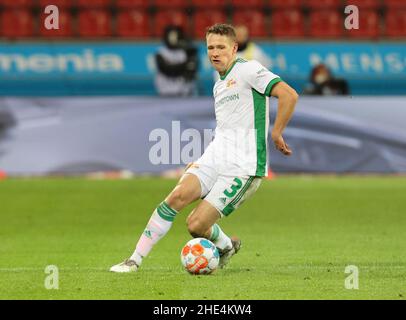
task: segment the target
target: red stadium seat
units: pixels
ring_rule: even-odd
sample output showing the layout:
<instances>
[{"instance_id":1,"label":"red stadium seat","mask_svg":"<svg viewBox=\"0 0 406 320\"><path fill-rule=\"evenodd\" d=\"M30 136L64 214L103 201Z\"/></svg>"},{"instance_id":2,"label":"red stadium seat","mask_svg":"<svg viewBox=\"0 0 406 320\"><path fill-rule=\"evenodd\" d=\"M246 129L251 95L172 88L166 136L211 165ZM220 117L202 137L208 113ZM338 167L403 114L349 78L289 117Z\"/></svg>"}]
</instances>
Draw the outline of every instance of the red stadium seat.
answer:
<instances>
[{"instance_id":1,"label":"red stadium seat","mask_svg":"<svg viewBox=\"0 0 406 320\"><path fill-rule=\"evenodd\" d=\"M384 3L386 7L390 9L397 8L406 8L406 1L404 0L385 0Z\"/></svg>"},{"instance_id":2,"label":"red stadium seat","mask_svg":"<svg viewBox=\"0 0 406 320\"><path fill-rule=\"evenodd\" d=\"M169 10L163 10L157 12L154 18L154 35L158 37L162 37L165 29L169 25L175 25L181 27L187 35L189 30L188 25L188 20L187 16L183 11Z\"/></svg>"},{"instance_id":3,"label":"red stadium seat","mask_svg":"<svg viewBox=\"0 0 406 320\"><path fill-rule=\"evenodd\" d=\"M7 8L11 8L20 7L18 8L24 7L26 8L31 7L35 4L34 3L32 0L0 0L0 5L5 7Z\"/></svg>"},{"instance_id":4,"label":"red stadium seat","mask_svg":"<svg viewBox=\"0 0 406 320\"><path fill-rule=\"evenodd\" d=\"M360 11L359 19L359 29L346 30L347 35L352 38L376 38L380 36L380 30L379 17L378 13L374 10L366 10L368 9Z\"/></svg>"},{"instance_id":5,"label":"red stadium seat","mask_svg":"<svg viewBox=\"0 0 406 320\"><path fill-rule=\"evenodd\" d=\"M212 0L191 0L191 4L195 7L200 8L214 8L221 9L225 7L227 3L226 1Z\"/></svg>"},{"instance_id":6,"label":"red stadium seat","mask_svg":"<svg viewBox=\"0 0 406 320\"><path fill-rule=\"evenodd\" d=\"M117 17L117 35L120 37L124 37L145 38L150 37L149 15L145 11L133 9L134 10L125 10L118 12Z\"/></svg>"},{"instance_id":7,"label":"red stadium seat","mask_svg":"<svg viewBox=\"0 0 406 320\"><path fill-rule=\"evenodd\" d=\"M233 13L232 21L233 20L233 25L237 25L241 24L246 25L249 31L251 37L264 37L268 35L268 30L265 23L265 18L264 13L260 10L238 10Z\"/></svg>"},{"instance_id":8,"label":"red stadium seat","mask_svg":"<svg viewBox=\"0 0 406 320\"><path fill-rule=\"evenodd\" d=\"M83 8L105 8L112 4L112 0L76 0L77 2L77 6Z\"/></svg>"},{"instance_id":9,"label":"red stadium seat","mask_svg":"<svg viewBox=\"0 0 406 320\"><path fill-rule=\"evenodd\" d=\"M379 7L380 5L380 1L378 0L345 0L344 2L345 6L352 5L356 5L359 9L363 8L364 9L375 9Z\"/></svg>"},{"instance_id":10,"label":"red stadium seat","mask_svg":"<svg viewBox=\"0 0 406 320\"><path fill-rule=\"evenodd\" d=\"M287 9L283 10L277 10L272 12L271 19L271 28L272 36L282 38L293 38L304 37L304 17L302 12L298 9Z\"/></svg>"},{"instance_id":11,"label":"red stadium seat","mask_svg":"<svg viewBox=\"0 0 406 320\"><path fill-rule=\"evenodd\" d=\"M343 18L338 11L326 10L318 10L310 12L310 30L309 35L313 37L326 38L337 38L342 36L344 27L343 26Z\"/></svg>"},{"instance_id":12,"label":"red stadium seat","mask_svg":"<svg viewBox=\"0 0 406 320\"><path fill-rule=\"evenodd\" d=\"M96 9L86 9L79 12L78 19L78 32L81 37L107 37L111 36L111 16L110 12L104 10Z\"/></svg>"},{"instance_id":13,"label":"red stadium seat","mask_svg":"<svg viewBox=\"0 0 406 320\"><path fill-rule=\"evenodd\" d=\"M406 9L391 9L386 12L385 21L386 19L386 30L385 34L389 37L392 37L397 38L402 37L402 38L406 37Z\"/></svg>"},{"instance_id":14,"label":"red stadium seat","mask_svg":"<svg viewBox=\"0 0 406 320\"><path fill-rule=\"evenodd\" d=\"M262 0L230 0L230 3L233 8L252 8L257 9L263 7L264 4Z\"/></svg>"},{"instance_id":15,"label":"red stadium seat","mask_svg":"<svg viewBox=\"0 0 406 320\"><path fill-rule=\"evenodd\" d=\"M47 38L55 38L72 37L74 36L72 18L71 14L68 12L62 10L64 9L60 9L59 12L59 29L52 29L50 30L46 29L44 23L45 19L48 15L44 13L41 14L40 32L40 36Z\"/></svg>"},{"instance_id":16,"label":"red stadium seat","mask_svg":"<svg viewBox=\"0 0 406 320\"><path fill-rule=\"evenodd\" d=\"M169 0L171 1L165 0L155 0L154 5L159 8L175 8L173 9L180 8L185 8L187 5L188 7L188 1L182 0Z\"/></svg>"},{"instance_id":17,"label":"red stadium seat","mask_svg":"<svg viewBox=\"0 0 406 320\"><path fill-rule=\"evenodd\" d=\"M204 39L205 37L206 32L206 28L216 23L225 23L227 18L224 12L220 10L203 10L205 11L200 11L195 13L194 18L194 36L195 38Z\"/></svg>"},{"instance_id":18,"label":"red stadium seat","mask_svg":"<svg viewBox=\"0 0 406 320\"><path fill-rule=\"evenodd\" d=\"M288 9L293 8L300 8L303 6L304 2L304 0L267 0L266 3L266 5L272 8Z\"/></svg>"},{"instance_id":19,"label":"red stadium seat","mask_svg":"<svg viewBox=\"0 0 406 320\"><path fill-rule=\"evenodd\" d=\"M306 6L311 9L334 8L338 8L341 4L341 0L307 0L305 3Z\"/></svg>"},{"instance_id":20,"label":"red stadium seat","mask_svg":"<svg viewBox=\"0 0 406 320\"><path fill-rule=\"evenodd\" d=\"M72 2L74 1L70 0L39 0L39 6L42 8L44 8L49 5L56 5L59 9L62 8L67 8L72 7L73 3Z\"/></svg>"},{"instance_id":21,"label":"red stadium seat","mask_svg":"<svg viewBox=\"0 0 406 320\"><path fill-rule=\"evenodd\" d=\"M115 5L116 7L121 8L147 8L149 5L150 0L116 0Z\"/></svg>"},{"instance_id":22,"label":"red stadium seat","mask_svg":"<svg viewBox=\"0 0 406 320\"><path fill-rule=\"evenodd\" d=\"M19 38L30 37L34 35L34 19L32 14L30 11L21 9L11 9L7 10L4 10L1 15L1 20L0 29L4 37L11 38Z\"/></svg>"}]
</instances>

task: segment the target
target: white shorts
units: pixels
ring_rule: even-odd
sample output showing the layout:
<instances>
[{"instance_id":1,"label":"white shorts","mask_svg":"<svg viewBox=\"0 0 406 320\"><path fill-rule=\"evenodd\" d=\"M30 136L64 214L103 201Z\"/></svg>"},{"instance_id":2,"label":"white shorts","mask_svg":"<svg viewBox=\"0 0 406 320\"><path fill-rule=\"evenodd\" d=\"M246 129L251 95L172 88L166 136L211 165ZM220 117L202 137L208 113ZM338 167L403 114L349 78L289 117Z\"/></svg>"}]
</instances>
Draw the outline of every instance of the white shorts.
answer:
<instances>
[{"instance_id":1,"label":"white shorts","mask_svg":"<svg viewBox=\"0 0 406 320\"><path fill-rule=\"evenodd\" d=\"M192 163L185 173L193 174L197 176L201 185L201 198L207 201L216 208L222 217L230 214L255 193L262 181L262 177L248 176L237 176L219 174L213 167L206 165Z\"/></svg>"}]
</instances>

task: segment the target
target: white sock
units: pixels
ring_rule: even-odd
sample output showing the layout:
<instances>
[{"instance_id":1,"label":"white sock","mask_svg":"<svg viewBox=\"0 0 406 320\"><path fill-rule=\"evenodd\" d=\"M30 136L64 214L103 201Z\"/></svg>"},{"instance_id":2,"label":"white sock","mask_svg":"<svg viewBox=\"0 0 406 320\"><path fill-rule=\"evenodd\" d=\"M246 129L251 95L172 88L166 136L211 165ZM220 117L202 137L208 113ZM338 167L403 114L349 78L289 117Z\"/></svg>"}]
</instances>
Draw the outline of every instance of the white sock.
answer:
<instances>
[{"instance_id":1,"label":"white sock","mask_svg":"<svg viewBox=\"0 0 406 320\"><path fill-rule=\"evenodd\" d=\"M232 248L232 244L231 240L221 229L217 224L213 224L211 231L211 234L209 240L213 242L216 246L218 248L221 250L227 249L231 249Z\"/></svg>"},{"instance_id":2,"label":"white sock","mask_svg":"<svg viewBox=\"0 0 406 320\"><path fill-rule=\"evenodd\" d=\"M143 258L147 256L152 249L155 244L163 237L164 237L171 227L174 219L177 213L177 211L169 207L169 206L166 202L162 202L155 210L152 215L147 225L136 246L136 248L130 259L136 262L138 266L140 266Z\"/></svg>"}]
</instances>

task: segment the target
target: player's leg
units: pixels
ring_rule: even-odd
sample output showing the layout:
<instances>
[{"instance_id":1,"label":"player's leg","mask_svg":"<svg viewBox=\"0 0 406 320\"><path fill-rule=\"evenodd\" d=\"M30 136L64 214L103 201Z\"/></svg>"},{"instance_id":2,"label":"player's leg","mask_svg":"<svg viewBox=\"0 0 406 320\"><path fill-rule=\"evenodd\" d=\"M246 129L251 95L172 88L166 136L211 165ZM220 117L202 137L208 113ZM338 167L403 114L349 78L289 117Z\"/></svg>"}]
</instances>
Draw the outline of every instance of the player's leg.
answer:
<instances>
[{"instance_id":1,"label":"player's leg","mask_svg":"<svg viewBox=\"0 0 406 320\"><path fill-rule=\"evenodd\" d=\"M220 218L220 214L216 208L212 206L209 202L204 200L188 215L186 222L189 233L195 238L199 237L203 237L209 239L211 235L211 228L216 222Z\"/></svg>"},{"instance_id":2,"label":"player's leg","mask_svg":"<svg viewBox=\"0 0 406 320\"><path fill-rule=\"evenodd\" d=\"M220 268L224 267L229 261L232 256L237 253L241 246L241 241L236 237L229 238L216 223L219 218L228 216L238 208L249 198L256 192L262 180L261 178L249 176L241 177L219 176L217 181L202 203L192 212L188 219L188 227L192 236L201 236L210 240L218 247L220 254Z\"/></svg>"},{"instance_id":3,"label":"player's leg","mask_svg":"<svg viewBox=\"0 0 406 320\"><path fill-rule=\"evenodd\" d=\"M190 214L187 219L188 232L195 238L202 237L209 239L215 244L219 251L220 255L220 268L224 267L231 257L240 250L241 242L236 236L231 238L227 236L216 222L221 218L220 211L207 201L203 200Z\"/></svg>"},{"instance_id":4,"label":"player's leg","mask_svg":"<svg viewBox=\"0 0 406 320\"><path fill-rule=\"evenodd\" d=\"M171 227L175 217L179 211L191 203L200 198L201 194L201 186L200 181L196 175L188 173L185 173L172 191L160 205L153 212L144 231L140 237L135 250L129 259L119 264L112 267L109 271L118 272L127 272L136 271L139 266L141 265L143 258L147 256L157 242L167 234Z\"/></svg>"},{"instance_id":5,"label":"player's leg","mask_svg":"<svg viewBox=\"0 0 406 320\"><path fill-rule=\"evenodd\" d=\"M206 200L204 200L191 212L186 221L189 233L195 238L199 237L203 237L208 239L212 241L220 250L226 250L231 248L232 244L231 240L222 230L216 222L221 218L221 214L219 212L217 208L216 208Z\"/></svg>"}]
</instances>

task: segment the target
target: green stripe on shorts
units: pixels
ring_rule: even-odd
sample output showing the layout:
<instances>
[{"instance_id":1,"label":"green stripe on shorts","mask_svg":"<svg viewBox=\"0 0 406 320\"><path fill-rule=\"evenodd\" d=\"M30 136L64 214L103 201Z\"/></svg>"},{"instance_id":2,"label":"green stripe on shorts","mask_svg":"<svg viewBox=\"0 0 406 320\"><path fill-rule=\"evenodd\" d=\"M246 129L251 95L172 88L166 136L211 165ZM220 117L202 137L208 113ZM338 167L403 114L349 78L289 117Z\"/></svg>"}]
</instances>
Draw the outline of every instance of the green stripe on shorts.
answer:
<instances>
[{"instance_id":1,"label":"green stripe on shorts","mask_svg":"<svg viewBox=\"0 0 406 320\"><path fill-rule=\"evenodd\" d=\"M252 183L255 178L254 176L251 176L247 181L244 186L231 202L222 210L222 213L226 216L227 216L232 212L235 210L235 206L242 198Z\"/></svg>"},{"instance_id":2,"label":"green stripe on shorts","mask_svg":"<svg viewBox=\"0 0 406 320\"><path fill-rule=\"evenodd\" d=\"M255 177L250 177L247 181L245 185L231 202L234 205L239 202L250 186Z\"/></svg>"}]
</instances>

